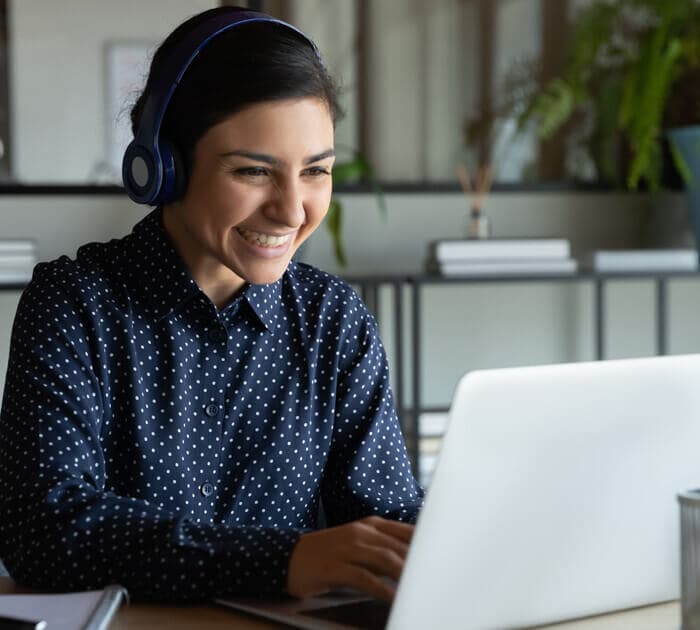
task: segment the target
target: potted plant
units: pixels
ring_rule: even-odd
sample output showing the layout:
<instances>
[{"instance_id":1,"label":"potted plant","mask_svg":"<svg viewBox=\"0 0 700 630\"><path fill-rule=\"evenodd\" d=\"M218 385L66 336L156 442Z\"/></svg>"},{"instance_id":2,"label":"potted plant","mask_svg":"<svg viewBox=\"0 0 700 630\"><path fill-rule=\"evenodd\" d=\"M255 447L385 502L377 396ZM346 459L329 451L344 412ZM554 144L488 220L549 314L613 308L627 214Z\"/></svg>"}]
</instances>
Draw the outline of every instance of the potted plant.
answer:
<instances>
[{"instance_id":1,"label":"potted plant","mask_svg":"<svg viewBox=\"0 0 700 630\"><path fill-rule=\"evenodd\" d=\"M585 123L591 131L588 136L590 151L601 179L613 183L623 182L628 189L637 189L642 183L651 191L661 188L667 137L670 141L670 153L690 192L692 220L696 237L700 243L700 132L700 54L700 4L694 0L594 0L577 15L564 71L529 98L519 116L520 127L534 121L541 137L548 138L565 124Z\"/></svg>"},{"instance_id":2,"label":"potted plant","mask_svg":"<svg viewBox=\"0 0 700 630\"><path fill-rule=\"evenodd\" d=\"M354 152L350 158L335 164L333 170L333 186L340 184L350 184L365 181L369 182L376 195L378 206L382 212L386 214L386 207L383 194L378 184L372 180L372 169L367 160L360 153ZM347 263L343 241L342 229L343 225L343 209L341 201L334 195L331 200L326 218L326 225L330 234L336 259L341 267L345 267Z\"/></svg>"}]
</instances>

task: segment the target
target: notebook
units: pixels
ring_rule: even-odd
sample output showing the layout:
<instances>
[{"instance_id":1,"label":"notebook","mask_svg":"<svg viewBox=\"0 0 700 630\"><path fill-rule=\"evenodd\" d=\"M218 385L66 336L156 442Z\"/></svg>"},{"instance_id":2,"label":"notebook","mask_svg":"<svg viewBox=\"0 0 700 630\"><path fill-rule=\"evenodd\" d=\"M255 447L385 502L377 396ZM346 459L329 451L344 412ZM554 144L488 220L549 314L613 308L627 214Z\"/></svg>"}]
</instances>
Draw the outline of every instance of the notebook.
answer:
<instances>
[{"instance_id":1,"label":"notebook","mask_svg":"<svg viewBox=\"0 0 700 630\"><path fill-rule=\"evenodd\" d=\"M16 594L0 595L0 616L8 619L6 623L10 626L10 619L26 621L29 628L30 621L37 630L103 630L108 627L122 600L126 598L126 591L122 586L114 585L101 590L54 594Z\"/></svg>"},{"instance_id":2,"label":"notebook","mask_svg":"<svg viewBox=\"0 0 700 630\"><path fill-rule=\"evenodd\" d=\"M497 628L528 627L672 600L680 597L679 538L677 492L700 485L700 355L692 355L476 371L461 378L454 397L447 432L388 620L390 630ZM304 607L337 604L331 597L312 600L276 602L244 601L243 609L302 628L331 628L348 627L309 616ZM225 600L225 605L240 606L239 600Z\"/></svg>"}]
</instances>

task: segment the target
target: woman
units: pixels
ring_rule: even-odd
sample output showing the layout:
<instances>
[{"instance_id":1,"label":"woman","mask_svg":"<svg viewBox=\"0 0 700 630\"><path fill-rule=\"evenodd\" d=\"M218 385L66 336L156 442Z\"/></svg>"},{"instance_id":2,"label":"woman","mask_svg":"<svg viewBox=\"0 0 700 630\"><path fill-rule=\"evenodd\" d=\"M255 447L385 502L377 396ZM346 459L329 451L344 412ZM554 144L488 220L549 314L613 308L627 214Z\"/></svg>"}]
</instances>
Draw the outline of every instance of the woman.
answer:
<instances>
[{"instance_id":1,"label":"woman","mask_svg":"<svg viewBox=\"0 0 700 630\"><path fill-rule=\"evenodd\" d=\"M123 239L84 245L74 261L66 257L38 266L17 310L0 424L0 555L17 581L36 587L61 590L94 588L119 581L136 597L166 600L194 600L238 594L307 596L346 586L389 600L402 567L423 494L411 473L392 400L386 359L373 319L352 290L340 280L292 260L294 252L322 221L330 202L334 126L339 114L335 88L312 42L289 25L231 7L207 10L176 28L154 55L146 88L131 113L135 139L125 155L125 185L133 199L158 206ZM320 500L330 527L315 532Z\"/></svg>"}]
</instances>

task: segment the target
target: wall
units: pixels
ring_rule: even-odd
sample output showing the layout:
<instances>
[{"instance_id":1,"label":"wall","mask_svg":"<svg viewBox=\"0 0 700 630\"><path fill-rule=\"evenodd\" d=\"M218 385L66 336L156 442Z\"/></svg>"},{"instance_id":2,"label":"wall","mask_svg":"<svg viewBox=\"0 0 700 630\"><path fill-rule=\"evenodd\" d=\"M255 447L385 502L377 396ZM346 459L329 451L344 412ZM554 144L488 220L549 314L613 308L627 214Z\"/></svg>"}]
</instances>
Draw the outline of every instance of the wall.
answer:
<instances>
[{"instance_id":1,"label":"wall","mask_svg":"<svg viewBox=\"0 0 700 630\"><path fill-rule=\"evenodd\" d=\"M215 0L42 0L9 0L11 126L14 175L23 182L92 182L105 173L96 167L110 159L108 140L115 124L106 107L105 48L113 41L157 44L177 24L193 13L218 4ZM371 24L366 36L372 41L373 57L366 82L368 90L367 154L381 179L454 181L456 164L467 160L461 129L467 116L475 113L480 103L476 94L478 25L475 1L435 0L428 4L419 0L370 0ZM358 130L355 3L347 0L295 0L290 18L316 40L332 73L340 79L347 116L339 125L337 141L340 157L359 148ZM127 119L130 100L126 99L119 120Z\"/></svg>"},{"instance_id":2,"label":"wall","mask_svg":"<svg viewBox=\"0 0 700 630\"><path fill-rule=\"evenodd\" d=\"M190 15L218 4L215 0L149 0L122 0L118 2L74 0L10 0L8 4L10 44L10 104L14 174L19 180L33 182L86 182L98 163L108 158L107 140L113 122L106 114L105 46L111 41L126 41L159 43L172 28Z\"/></svg>"}]
</instances>

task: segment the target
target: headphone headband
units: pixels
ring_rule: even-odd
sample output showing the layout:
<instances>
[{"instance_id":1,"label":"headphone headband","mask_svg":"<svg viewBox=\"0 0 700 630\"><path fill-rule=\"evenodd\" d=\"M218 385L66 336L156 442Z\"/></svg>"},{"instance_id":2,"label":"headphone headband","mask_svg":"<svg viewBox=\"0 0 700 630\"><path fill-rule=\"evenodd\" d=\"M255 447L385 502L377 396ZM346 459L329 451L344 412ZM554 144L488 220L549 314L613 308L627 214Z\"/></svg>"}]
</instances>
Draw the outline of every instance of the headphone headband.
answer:
<instances>
[{"instance_id":1,"label":"headphone headband","mask_svg":"<svg viewBox=\"0 0 700 630\"><path fill-rule=\"evenodd\" d=\"M175 161L170 147L160 139L160 131L167 107L184 74L196 57L209 42L220 34L240 25L261 22L275 23L294 31L311 46L318 59L322 62L320 52L312 40L296 27L279 19L252 11L237 10L216 15L198 25L189 32L177 46L166 62L164 70L152 78L153 84L148 86L148 92L134 140L130 143L125 152L122 165L122 176L126 191L134 202L152 205L168 203L175 191Z\"/></svg>"}]
</instances>

